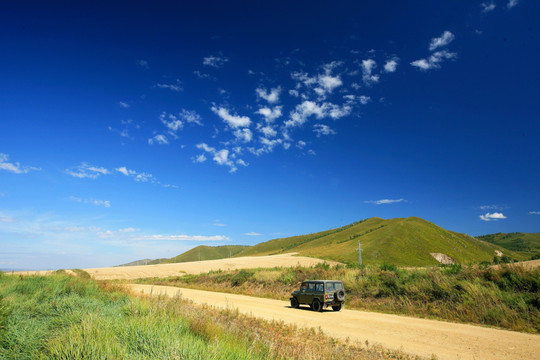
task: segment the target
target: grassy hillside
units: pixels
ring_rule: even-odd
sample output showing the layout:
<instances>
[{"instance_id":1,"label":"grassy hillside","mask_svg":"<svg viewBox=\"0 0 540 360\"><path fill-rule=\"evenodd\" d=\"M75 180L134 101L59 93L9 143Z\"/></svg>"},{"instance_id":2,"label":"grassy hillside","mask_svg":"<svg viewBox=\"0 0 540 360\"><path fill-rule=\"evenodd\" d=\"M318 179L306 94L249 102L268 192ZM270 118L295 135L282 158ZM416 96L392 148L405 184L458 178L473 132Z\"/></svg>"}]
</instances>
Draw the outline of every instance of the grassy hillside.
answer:
<instances>
[{"instance_id":1,"label":"grassy hillside","mask_svg":"<svg viewBox=\"0 0 540 360\"><path fill-rule=\"evenodd\" d=\"M540 233L525 233L516 232L512 233L499 233L487 235L480 236L476 237L481 240L489 242L513 251L534 252L540 252Z\"/></svg>"},{"instance_id":2,"label":"grassy hillside","mask_svg":"<svg viewBox=\"0 0 540 360\"><path fill-rule=\"evenodd\" d=\"M250 246L236 245L214 246L209 246L201 245L170 259L160 259L149 262L148 264L158 264L175 263L197 261L211 260L227 258L239 254Z\"/></svg>"},{"instance_id":3,"label":"grassy hillside","mask_svg":"<svg viewBox=\"0 0 540 360\"><path fill-rule=\"evenodd\" d=\"M428 221L415 217L384 220L380 218L372 218L361 221L339 228L311 234L271 240L254 246L241 252L236 256L245 256L266 255L293 252L297 252L301 255L339 261L352 264L358 262L358 241L361 241L363 263L368 264L390 263L402 266L422 266L439 264L429 253L441 253L446 254L460 263L476 263L484 261L492 261L496 250L500 250L511 257L520 259L524 256L496 245L482 241L468 235L446 230Z\"/></svg>"}]
</instances>

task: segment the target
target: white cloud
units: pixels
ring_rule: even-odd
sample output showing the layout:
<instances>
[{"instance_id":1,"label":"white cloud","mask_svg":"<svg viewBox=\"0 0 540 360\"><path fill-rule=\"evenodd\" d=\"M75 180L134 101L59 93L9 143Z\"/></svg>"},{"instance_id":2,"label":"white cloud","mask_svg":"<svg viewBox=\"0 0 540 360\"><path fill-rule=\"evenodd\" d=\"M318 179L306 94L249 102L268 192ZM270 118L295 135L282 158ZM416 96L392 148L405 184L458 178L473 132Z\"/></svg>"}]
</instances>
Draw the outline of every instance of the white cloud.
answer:
<instances>
[{"instance_id":1,"label":"white cloud","mask_svg":"<svg viewBox=\"0 0 540 360\"><path fill-rule=\"evenodd\" d=\"M278 118L282 116L282 106L277 106L272 109L271 109L267 107L260 108L256 113L264 116L267 123L271 123Z\"/></svg>"},{"instance_id":2,"label":"white cloud","mask_svg":"<svg viewBox=\"0 0 540 360\"><path fill-rule=\"evenodd\" d=\"M429 46L429 50L432 51L440 47L443 47L447 45L455 39L455 36L449 31L444 31L442 35L440 37L432 39Z\"/></svg>"},{"instance_id":3,"label":"white cloud","mask_svg":"<svg viewBox=\"0 0 540 360\"><path fill-rule=\"evenodd\" d=\"M155 144L153 143L162 144L169 144L169 142L167 138L163 135L162 134L159 134L150 139L149 137L148 142L150 144Z\"/></svg>"},{"instance_id":4,"label":"white cloud","mask_svg":"<svg viewBox=\"0 0 540 360\"><path fill-rule=\"evenodd\" d=\"M244 235L249 236L261 236L262 234L255 232L247 232L249 233L245 233Z\"/></svg>"},{"instance_id":5,"label":"white cloud","mask_svg":"<svg viewBox=\"0 0 540 360\"><path fill-rule=\"evenodd\" d=\"M257 96L267 101L268 103L273 104L278 102L281 91L281 87L278 86L277 88L273 88L268 92L266 89L262 88L257 88L256 90Z\"/></svg>"},{"instance_id":6,"label":"white cloud","mask_svg":"<svg viewBox=\"0 0 540 360\"><path fill-rule=\"evenodd\" d=\"M193 72L198 78L205 79L213 79L209 74L203 73L198 70L196 70Z\"/></svg>"},{"instance_id":7,"label":"white cloud","mask_svg":"<svg viewBox=\"0 0 540 360\"><path fill-rule=\"evenodd\" d=\"M371 101L371 98L368 96L360 96L359 98L360 102L362 105L366 105L367 103Z\"/></svg>"},{"instance_id":8,"label":"white cloud","mask_svg":"<svg viewBox=\"0 0 540 360\"><path fill-rule=\"evenodd\" d=\"M130 105L128 103L121 101L120 100L119 105L123 108L130 108Z\"/></svg>"},{"instance_id":9,"label":"white cloud","mask_svg":"<svg viewBox=\"0 0 540 360\"><path fill-rule=\"evenodd\" d=\"M258 130L262 133L263 133L266 138L274 137L277 135L277 131L270 125L264 126L264 127L259 124L257 127Z\"/></svg>"},{"instance_id":10,"label":"white cloud","mask_svg":"<svg viewBox=\"0 0 540 360\"><path fill-rule=\"evenodd\" d=\"M145 69L149 69L149 66L148 61L140 59L142 60L136 60L137 65L138 65L143 68Z\"/></svg>"},{"instance_id":11,"label":"white cloud","mask_svg":"<svg viewBox=\"0 0 540 360\"><path fill-rule=\"evenodd\" d=\"M229 59L225 57L221 56L214 56L213 55L203 58L203 65L212 67L217 68L221 68L226 63L230 60Z\"/></svg>"},{"instance_id":12,"label":"white cloud","mask_svg":"<svg viewBox=\"0 0 540 360\"><path fill-rule=\"evenodd\" d=\"M315 116L318 120L326 116L327 110L324 105L319 105L312 101L305 101L296 106L295 110L290 113L290 119L285 122L285 127L291 127L300 126L305 123L310 116Z\"/></svg>"},{"instance_id":13,"label":"white cloud","mask_svg":"<svg viewBox=\"0 0 540 360\"><path fill-rule=\"evenodd\" d=\"M479 207L482 210L501 210L505 208L499 205L484 205Z\"/></svg>"},{"instance_id":14,"label":"white cloud","mask_svg":"<svg viewBox=\"0 0 540 360\"><path fill-rule=\"evenodd\" d=\"M298 141L296 146L301 149L302 149L308 144L304 141L300 140L301 141Z\"/></svg>"},{"instance_id":15,"label":"white cloud","mask_svg":"<svg viewBox=\"0 0 540 360\"><path fill-rule=\"evenodd\" d=\"M156 84L156 87L163 89L168 89L177 92L179 92L183 90L182 84L180 80L178 79L176 79L176 83L172 84L164 84L160 83Z\"/></svg>"},{"instance_id":16,"label":"white cloud","mask_svg":"<svg viewBox=\"0 0 540 360\"><path fill-rule=\"evenodd\" d=\"M206 161L207 159L205 155L203 154L201 154L199 155L193 159L193 162L196 163L202 163Z\"/></svg>"},{"instance_id":17,"label":"white cloud","mask_svg":"<svg viewBox=\"0 0 540 360\"><path fill-rule=\"evenodd\" d=\"M379 205L390 204L397 203L406 202L408 201L402 198L400 199L386 199L376 200L364 201L364 203L374 204Z\"/></svg>"},{"instance_id":18,"label":"white cloud","mask_svg":"<svg viewBox=\"0 0 540 360\"><path fill-rule=\"evenodd\" d=\"M83 163L77 167L71 169L67 169L66 172L69 175L79 178L85 178L96 179L102 175L107 175L111 173L106 168L93 166L86 163Z\"/></svg>"},{"instance_id":19,"label":"white cloud","mask_svg":"<svg viewBox=\"0 0 540 360\"><path fill-rule=\"evenodd\" d=\"M210 109L225 121L231 128L248 127L250 126L251 122L250 118L246 116L231 115L228 109L221 107L218 108L214 106Z\"/></svg>"},{"instance_id":20,"label":"white cloud","mask_svg":"<svg viewBox=\"0 0 540 360\"><path fill-rule=\"evenodd\" d=\"M441 67L440 65L444 60L453 59L457 58L457 53L448 52L447 50L441 50L443 51L438 51L432 54L429 58L417 60L410 63L411 65L416 67L421 70L426 71L432 69L437 69Z\"/></svg>"},{"instance_id":21,"label":"white cloud","mask_svg":"<svg viewBox=\"0 0 540 360\"><path fill-rule=\"evenodd\" d=\"M253 137L253 135L250 129L246 128L241 128L243 129L238 129L233 132L235 133L233 133L237 140L241 141L246 143L251 141Z\"/></svg>"},{"instance_id":22,"label":"white cloud","mask_svg":"<svg viewBox=\"0 0 540 360\"><path fill-rule=\"evenodd\" d=\"M215 148L208 146L205 142L200 144L196 145L197 148L202 150L212 155L213 155L213 159L217 164L222 165L228 166L230 168L229 172L233 173L237 171L237 167L235 163L240 164L246 166L245 162L240 159L236 160L236 154L231 154L229 150L227 149L216 150Z\"/></svg>"},{"instance_id":23,"label":"white cloud","mask_svg":"<svg viewBox=\"0 0 540 360\"><path fill-rule=\"evenodd\" d=\"M336 88L342 85L343 83L339 76L333 77L335 76L327 75L319 75L318 80L319 85L323 88L325 93L330 93Z\"/></svg>"},{"instance_id":24,"label":"white cloud","mask_svg":"<svg viewBox=\"0 0 540 360\"><path fill-rule=\"evenodd\" d=\"M540 211L530 211L529 214L532 215L540 215Z\"/></svg>"},{"instance_id":25,"label":"white cloud","mask_svg":"<svg viewBox=\"0 0 540 360\"><path fill-rule=\"evenodd\" d=\"M10 217L4 217L0 216L0 223L14 223L18 221L18 219Z\"/></svg>"},{"instance_id":26,"label":"white cloud","mask_svg":"<svg viewBox=\"0 0 540 360\"><path fill-rule=\"evenodd\" d=\"M395 72L397 68L398 63L396 60L392 59L393 60L389 60L385 63L384 68L385 72L390 73Z\"/></svg>"},{"instance_id":27,"label":"white cloud","mask_svg":"<svg viewBox=\"0 0 540 360\"><path fill-rule=\"evenodd\" d=\"M197 112L190 110L182 109L180 113L179 114L180 117L189 123L194 123L198 125L202 126L201 117Z\"/></svg>"},{"instance_id":28,"label":"white cloud","mask_svg":"<svg viewBox=\"0 0 540 360\"><path fill-rule=\"evenodd\" d=\"M169 129L169 133L174 136L176 137L176 133L177 131L182 129L183 127L183 122L176 117L176 116L172 114L168 114L168 116L164 111L160 116L159 118L162 123Z\"/></svg>"},{"instance_id":29,"label":"white cloud","mask_svg":"<svg viewBox=\"0 0 540 360\"><path fill-rule=\"evenodd\" d=\"M89 204L100 206L103 206L107 208L111 207L110 201L108 200L85 199L84 199L72 196L71 196L68 198L72 201L80 203Z\"/></svg>"},{"instance_id":30,"label":"white cloud","mask_svg":"<svg viewBox=\"0 0 540 360\"><path fill-rule=\"evenodd\" d=\"M376 67L376 61L372 59L368 59L366 60L362 60L361 69L362 67L362 79L365 85L369 86L379 81L379 75L377 75L373 74L373 71Z\"/></svg>"},{"instance_id":31,"label":"white cloud","mask_svg":"<svg viewBox=\"0 0 540 360\"><path fill-rule=\"evenodd\" d=\"M222 235L207 236L201 235L143 235L145 236L140 236L129 238L133 240L154 241L212 241L228 241L232 240L229 237Z\"/></svg>"},{"instance_id":32,"label":"white cloud","mask_svg":"<svg viewBox=\"0 0 540 360\"><path fill-rule=\"evenodd\" d=\"M508 218L502 214L504 213L500 213L497 212L493 213L488 213L479 216L481 220L486 221L495 221L503 219L504 219Z\"/></svg>"},{"instance_id":33,"label":"white cloud","mask_svg":"<svg viewBox=\"0 0 540 360\"><path fill-rule=\"evenodd\" d=\"M131 177L136 181L139 182L144 182L159 183L152 174L141 172L140 173L136 171L128 169L124 166L122 167L116 168L115 170L126 176Z\"/></svg>"},{"instance_id":34,"label":"white cloud","mask_svg":"<svg viewBox=\"0 0 540 360\"><path fill-rule=\"evenodd\" d=\"M518 5L519 4L519 0L509 0L509 2L507 4L507 8L510 9Z\"/></svg>"},{"instance_id":35,"label":"white cloud","mask_svg":"<svg viewBox=\"0 0 540 360\"><path fill-rule=\"evenodd\" d=\"M496 4L492 1L488 2L485 2L480 4L481 9L482 7L482 12L486 13L489 12L493 11L496 7Z\"/></svg>"},{"instance_id":36,"label":"white cloud","mask_svg":"<svg viewBox=\"0 0 540 360\"><path fill-rule=\"evenodd\" d=\"M326 135L336 134L336 131L332 129L327 125L323 124L315 124L314 126L314 130L313 130L317 135L317 137L321 137L323 135L328 136Z\"/></svg>"},{"instance_id":37,"label":"white cloud","mask_svg":"<svg viewBox=\"0 0 540 360\"><path fill-rule=\"evenodd\" d=\"M20 174L27 173L31 171L38 171L42 169L35 167L29 167L21 166L19 162L12 163L8 162L9 160L9 155L2 153L0 153L0 168L1 170L5 170L16 174Z\"/></svg>"}]
</instances>

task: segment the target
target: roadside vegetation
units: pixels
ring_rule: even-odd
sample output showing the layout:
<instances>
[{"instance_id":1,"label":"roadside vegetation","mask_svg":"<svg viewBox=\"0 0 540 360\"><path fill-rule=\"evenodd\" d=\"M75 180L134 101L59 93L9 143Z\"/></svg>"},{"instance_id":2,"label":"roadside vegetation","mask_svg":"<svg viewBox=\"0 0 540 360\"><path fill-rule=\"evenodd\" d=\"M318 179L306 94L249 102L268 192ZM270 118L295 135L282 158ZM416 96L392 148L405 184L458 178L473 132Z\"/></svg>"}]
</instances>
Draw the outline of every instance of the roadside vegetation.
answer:
<instances>
[{"instance_id":1,"label":"roadside vegetation","mask_svg":"<svg viewBox=\"0 0 540 360\"><path fill-rule=\"evenodd\" d=\"M189 302L180 298L173 299L132 297L124 291L120 285L107 282L96 282L83 275L84 271L78 269L76 278L60 271L48 277L5 275L0 272L0 358L7 359L236 359L409 359L406 354L364 344L347 344L328 337L318 330L305 330L275 322L269 322L252 318L231 310L219 310L194 306Z\"/></svg>"},{"instance_id":2,"label":"roadside vegetation","mask_svg":"<svg viewBox=\"0 0 540 360\"><path fill-rule=\"evenodd\" d=\"M224 272L220 271L197 275L188 275L164 279L140 279L139 283L184 287L249 295L284 300L288 300L292 291L298 288L301 282L308 279L333 279L343 281L347 292L346 308L391 313L458 322L494 326L511 330L534 333L540 333L540 268L530 269L515 265L506 265L490 266L486 264L478 266L462 266L458 264L449 266L411 269L401 268L391 264L384 264L377 266L332 266L321 264L314 267L304 267L240 270Z\"/></svg>"}]
</instances>

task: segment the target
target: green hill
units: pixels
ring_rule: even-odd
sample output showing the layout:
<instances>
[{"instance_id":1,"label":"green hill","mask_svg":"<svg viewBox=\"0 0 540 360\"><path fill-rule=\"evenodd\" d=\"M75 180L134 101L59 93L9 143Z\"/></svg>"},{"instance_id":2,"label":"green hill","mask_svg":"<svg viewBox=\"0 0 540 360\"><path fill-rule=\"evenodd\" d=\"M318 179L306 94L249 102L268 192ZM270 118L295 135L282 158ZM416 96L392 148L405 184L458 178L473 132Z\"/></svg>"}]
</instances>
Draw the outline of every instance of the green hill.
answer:
<instances>
[{"instance_id":1,"label":"green hill","mask_svg":"<svg viewBox=\"0 0 540 360\"><path fill-rule=\"evenodd\" d=\"M441 253L449 256L460 263L478 263L482 261L492 261L497 249L512 257L519 258L523 256L498 246L467 235L446 230L428 221L415 217L384 220L380 218L371 218L338 228L317 233L272 240L253 246L241 252L236 256L253 256L297 252L301 255L339 261L347 263L358 263L358 241L361 242L363 263L368 264L380 264L384 262L402 266L419 266L434 265L439 264L430 253Z\"/></svg>"},{"instance_id":2,"label":"green hill","mask_svg":"<svg viewBox=\"0 0 540 360\"><path fill-rule=\"evenodd\" d=\"M530 252L540 252L540 233L526 233L514 232L512 233L499 233L480 236L477 236L478 239L489 242L507 249L515 251Z\"/></svg>"},{"instance_id":3,"label":"green hill","mask_svg":"<svg viewBox=\"0 0 540 360\"><path fill-rule=\"evenodd\" d=\"M234 245L212 246L201 245L170 259L159 259L148 263L151 264L158 264L175 263L196 261L213 260L227 258L236 255L250 246Z\"/></svg>"}]
</instances>

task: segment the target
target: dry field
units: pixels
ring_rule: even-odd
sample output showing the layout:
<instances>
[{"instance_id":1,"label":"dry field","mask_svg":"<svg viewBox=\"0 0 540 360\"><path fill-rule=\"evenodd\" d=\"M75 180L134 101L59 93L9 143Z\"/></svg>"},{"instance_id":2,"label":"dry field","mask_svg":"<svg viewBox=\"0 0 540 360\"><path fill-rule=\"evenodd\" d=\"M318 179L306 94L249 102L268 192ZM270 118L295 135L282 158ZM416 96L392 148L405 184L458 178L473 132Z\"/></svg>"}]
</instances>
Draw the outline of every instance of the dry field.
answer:
<instances>
[{"instance_id":1,"label":"dry field","mask_svg":"<svg viewBox=\"0 0 540 360\"><path fill-rule=\"evenodd\" d=\"M224 259L195 262L189 262L169 264L116 267L83 269L87 272L96 280L131 280L141 278L157 277L163 278L185 274L194 274L205 273L210 271L244 269L264 267L264 268L279 267L310 266L325 262L331 265L338 264L337 262L327 261L308 257L296 256L293 253L289 254L284 254L268 256L230 258ZM27 274L48 275L52 271L31 271L27 272L18 272L14 274Z\"/></svg>"}]
</instances>

